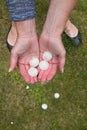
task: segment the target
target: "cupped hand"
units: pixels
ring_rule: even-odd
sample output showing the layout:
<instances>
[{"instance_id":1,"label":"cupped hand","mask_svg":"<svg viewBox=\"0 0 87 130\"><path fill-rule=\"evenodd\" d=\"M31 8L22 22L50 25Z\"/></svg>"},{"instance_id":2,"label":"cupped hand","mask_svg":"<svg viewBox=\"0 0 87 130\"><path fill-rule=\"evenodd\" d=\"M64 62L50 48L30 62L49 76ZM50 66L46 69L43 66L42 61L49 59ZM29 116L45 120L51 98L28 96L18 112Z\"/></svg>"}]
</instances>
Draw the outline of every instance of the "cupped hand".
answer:
<instances>
[{"instance_id":1,"label":"cupped hand","mask_svg":"<svg viewBox=\"0 0 87 130\"><path fill-rule=\"evenodd\" d=\"M39 58L39 48L38 43L37 36L31 37L31 38L24 36L26 37L18 37L16 43L11 52L10 65L9 72L13 71L17 65L18 65L18 66L20 73L26 82L28 83L35 84L33 83L37 82L37 77L33 77L29 76L28 71L28 70L30 67L29 63L30 59L34 56Z\"/></svg>"},{"instance_id":2,"label":"cupped hand","mask_svg":"<svg viewBox=\"0 0 87 130\"><path fill-rule=\"evenodd\" d=\"M56 74L57 70L60 70L63 74L65 62L65 58L66 52L62 42L61 37L58 38L43 36L42 35L39 41L40 47L40 60L43 60L42 56L45 51L50 51L52 53L53 57L51 61L48 63L50 64L48 69L44 71L39 69L39 73L38 80L42 80L40 81L45 82L51 80L54 76Z\"/></svg>"}]
</instances>

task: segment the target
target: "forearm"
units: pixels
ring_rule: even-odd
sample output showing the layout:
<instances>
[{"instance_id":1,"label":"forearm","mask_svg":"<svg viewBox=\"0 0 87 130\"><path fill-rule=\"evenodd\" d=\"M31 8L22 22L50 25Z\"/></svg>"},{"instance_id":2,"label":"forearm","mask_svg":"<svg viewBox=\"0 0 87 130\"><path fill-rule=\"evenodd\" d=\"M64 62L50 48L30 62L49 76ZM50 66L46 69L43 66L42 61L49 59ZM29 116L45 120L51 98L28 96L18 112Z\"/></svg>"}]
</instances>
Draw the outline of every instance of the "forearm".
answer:
<instances>
[{"instance_id":1,"label":"forearm","mask_svg":"<svg viewBox=\"0 0 87 130\"><path fill-rule=\"evenodd\" d=\"M66 0L68 1L62 0L51 0L47 16L45 24L44 23L43 33L47 33L48 35L57 36L59 32L59 35L62 34L63 31L65 26L66 22L67 21L70 14L76 4L77 0Z\"/></svg>"},{"instance_id":2,"label":"forearm","mask_svg":"<svg viewBox=\"0 0 87 130\"><path fill-rule=\"evenodd\" d=\"M6 0L10 14L11 20L14 21L21 21L29 19L33 19L34 18L36 14L35 7L35 0Z\"/></svg>"}]
</instances>

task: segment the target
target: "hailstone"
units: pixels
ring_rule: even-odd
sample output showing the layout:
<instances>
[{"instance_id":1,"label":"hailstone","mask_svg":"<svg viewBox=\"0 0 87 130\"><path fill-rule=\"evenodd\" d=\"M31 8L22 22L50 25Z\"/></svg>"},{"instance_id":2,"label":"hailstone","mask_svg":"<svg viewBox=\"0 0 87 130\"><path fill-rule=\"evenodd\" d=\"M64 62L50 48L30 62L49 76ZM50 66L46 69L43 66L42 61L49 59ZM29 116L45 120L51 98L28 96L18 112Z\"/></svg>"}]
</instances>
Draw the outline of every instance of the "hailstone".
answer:
<instances>
[{"instance_id":1,"label":"hailstone","mask_svg":"<svg viewBox=\"0 0 87 130\"><path fill-rule=\"evenodd\" d=\"M47 70L49 67L49 63L46 61L44 60L39 63L39 68L42 70Z\"/></svg>"},{"instance_id":2,"label":"hailstone","mask_svg":"<svg viewBox=\"0 0 87 130\"><path fill-rule=\"evenodd\" d=\"M43 110L45 110L49 107L48 106L47 104L42 104L42 106L41 106Z\"/></svg>"},{"instance_id":3,"label":"hailstone","mask_svg":"<svg viewBox=\"0 0 87 130\"><path fill-rule=\"evenodd\" d=\"M36 68L32 67L28 70L28 74L32 77L39 75L38 74L38 70Z\"/></svg>"},{"instance_id":4,"label":"hailstone","mask_svg":"<svg viewBox=\"0 0 87 130\"><path fill-rule=\"evenodd\" d=\"M56 98L56 99L60 97L60 94L58 93L54 93L54 98Z\"/></svg>"},{"instance_id":5,"label":"hailstone","mask_svg":"<svg viewBox=\"0 0 87 130\"><path fill-rule=\"evenodd\" d=\"M13 122L11 122L11 125L13 125Z\"/></svg>"},{"instance_id":6,"label":"hailstone","mask_svg":"<svg viewBox=\"0 0 87 130\"><path fill-rule=\"evenodd\" d=\"M39 59L35 57L31 57L33 58L29 61L30 66L33 67L37 67L39 64Z\"/></svg>"},{"instance_id":7,"label":"hailstone","mask_svg":"<svg viewBox=\"0 0 87 130\"><path fill-rule=\"evenodd\" d=\"M47 51L43 53L43 59L47 61L50 61L52 58L52 54L48 51Z\"/></svg>"},{"instance_id":8,"label":"hailstone","mask_svg":"<svg viewBox=\"0 0 87 130\"><path fill-rule=\"evenodd\" d=\"M26 89L26 90L30 88L27 84Z\"/></svg>"}]
</instances>

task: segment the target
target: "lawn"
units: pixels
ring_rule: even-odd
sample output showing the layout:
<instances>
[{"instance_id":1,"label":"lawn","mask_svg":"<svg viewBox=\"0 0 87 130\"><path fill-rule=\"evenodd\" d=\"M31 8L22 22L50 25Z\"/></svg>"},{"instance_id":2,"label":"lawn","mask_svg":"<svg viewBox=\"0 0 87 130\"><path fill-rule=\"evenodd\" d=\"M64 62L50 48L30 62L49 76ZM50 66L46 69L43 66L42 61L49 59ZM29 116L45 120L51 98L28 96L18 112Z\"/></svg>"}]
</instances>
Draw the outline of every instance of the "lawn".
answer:
<instances>
[{"instance_id":1,"label":"lawn","mask_svg":"<svg viewBox=\"0 0 87 130\"><path fill-rule=\"evenodd\" d=\"M43 84L41 83L40 82L34 85L29 85L30 87L27 91L26 88L27 85L21 77L17 69L12 73L10 74L8 73L10 54L7 49L6 46L6 38L11 22L9 16L9 15L6 4L4 0L0 0L0 130L87 130L87 0L79 0L77 5L72 13L70 17L71 21L78 27L82 35L83 43L79 48L75 47L69 40L66 36L67 35L63 34L63 40L65 47L67 51L66 62L64 74L62 74L58 72L52 81ZM38 35L40 34L46 15L46 14L48 7L49 1L47 0L41 1L43 0L37 0L36 6L37 12L37 23ZM43 102L48 104L48 109L46 110L42 110L41 106ZM55 100L53 96L56 91L60 94L60 98Z\"/></svg>"}]
</instances>

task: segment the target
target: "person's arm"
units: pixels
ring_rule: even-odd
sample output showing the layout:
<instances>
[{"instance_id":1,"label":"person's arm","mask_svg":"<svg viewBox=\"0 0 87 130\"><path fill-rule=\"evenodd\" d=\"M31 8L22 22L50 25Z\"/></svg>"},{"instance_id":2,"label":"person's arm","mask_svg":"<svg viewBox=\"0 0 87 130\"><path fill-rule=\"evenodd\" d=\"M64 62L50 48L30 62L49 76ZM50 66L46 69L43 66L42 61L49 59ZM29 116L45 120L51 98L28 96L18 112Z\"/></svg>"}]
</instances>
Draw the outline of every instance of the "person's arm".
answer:
<instances>
[{"instance_id":1,"label":"person's arm","mask_svg":"<svg viewBox=\"0 0 87 130\"><path fill-rule=\"evenodd\" d=\"M66 23L69 17L69 16L73 9L76 4L77 0L52 0L50 1L50 5L49 7L47 16L42 32L40 39L40 48L41 50L46 47L43 47L47 45L45 44L49 44L49 49L52 50L54 51L52 52L54 52L57 57L58 55L58 66L60 71L63 72L64 68L65 60L65 56L66 52L63 45L62 40L62 39L61 35L64 30L65 26Z\"/></svg>"},{"instance_id":2,"label":"person's arm","mask_svg":"<svg viewBox=\"0 0 87 130\"><path fill-rule=\"evenodd\" d=\"M53 38L53 35L57 36L61 34L62 34L63 31L65 27L65 25L68 19L71 12L76 4L77 0L66 0L68 1L64 0L51 0L50 3L50 4L46 20L44 26L43 31L51 35L52 35Z\"/></svg>"},{"instance_id":3,"label":"person's arm","mask_svg":"<svg viewBox=\"0 0 87 130\"><path fill-rule=\"evenodd\" d=\"M11 18L12 21L14 22L17 34L17 36L15 44L11 51L10 65L9 72L11 72L16 68L14 67L18 66L20 73L26 82L28 83L35 84L33 83L37 82L37 77L31 77L28 73L28 71L30 67L29 62L30 60L33 56L38 57L39 57L39 51L38 40L36 31L35 14L36 14L35 9L35 0L7 0L7 3Z\"/></svg>"}]
</instances>

